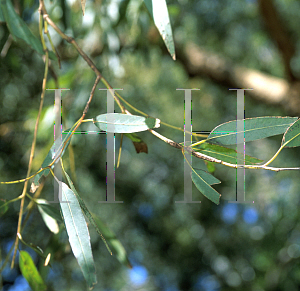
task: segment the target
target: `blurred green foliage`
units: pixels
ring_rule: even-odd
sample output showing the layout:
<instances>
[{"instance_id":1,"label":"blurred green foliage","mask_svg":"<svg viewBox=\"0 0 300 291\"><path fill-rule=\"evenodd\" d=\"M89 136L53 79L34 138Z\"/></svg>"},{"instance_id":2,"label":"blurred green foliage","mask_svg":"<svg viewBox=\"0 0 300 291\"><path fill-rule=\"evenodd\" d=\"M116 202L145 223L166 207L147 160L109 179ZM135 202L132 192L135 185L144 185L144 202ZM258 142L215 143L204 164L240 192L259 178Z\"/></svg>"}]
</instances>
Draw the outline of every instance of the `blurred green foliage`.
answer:
<instances>
[{"instance_id":1,"label":"blurred green foliage","mask_svg":"<svg viewBox=\"0 0 300 291\"><path fill-rule=\"evenodd\" d=\"M275 172L246 170L246 200L255 203L233 204L227 202L235 200L235 170L217 164L214 175L223 182L213 187L223 195L218 206L204 198L194 187L193 200L201 200L202 204L174 204L183 198L183 157L181 152L169 146L147 132L138 134L148 145L148 154L137 154L130 140L124 138L120 166L116 171L116 199L124 204L99 204L106 196L106 144L105 135L74 135L71 144L75 155L76 177L71 175L77 189L91 211L96 214L111 228L128 252L133 269L127 269L108 253L104 244L94 230L90 229L98 282L94 290L231 290L261 291L266 290L299 290L300 278L299 172ZM150 115L175 126L183 127L184 94L176 88L201 88L193 93L193 131L210 131L220 123L235 119L236 111L236 95L225 87L205 78L189 77L182 63L172 61L142 1L87 0L84 18L82 15L80 1L61 1L45 1L49 14L67 35L73 36L86 53L90 55L113 88L124 88L119 93L134 106ZM240 1L218 0L167 1L176 45L194 42L209 51L215 52L242 65L283 78L284 73L278 50L264 29L255 0ZM13 42L6 55L0 62L0 176L1 182L25 178L40 96L44 64L42 58L22 42ZM86 284L70 248L65 230L54 236L43 223L36 208L22 235L24 240L38 245L46 252L52 251L52 269L39 266L50 290L86 290ZM70 44L65 42L49 27L50 33L62 59L62 70L52 60L52 65L59 79L59 87L71 89L62 93L64 129L70 128L81 115L95 79L94 74ZM33 170L38 170L53 142L53 91L47 91L37 141ZM296 0L276 0L275 4L296 42L298 50L292 64L293 71L299 71L300 61L298 21L300 2ZM0 221L1 260L4 260L16 234L19 204L15 201ZM246 153L266 161L276 152L280 145L280 136L248 143ZM261 103L246 96L245 103L246 117L287 115L281 108ZM37 33L38 1L24 1L22 17L30 26L33 32ZM299 166L299 148L284 150L274 162L274 166ZM91 118L106 112L106 93L97 90L86 118ZM23 184L0 185L0 199L13 199L21 194ZM2 283L5 291L16 282L18 272L7 268L2 272ZM158 132L178 142L183 142L183 133L161 125ZM41 197L53 201L53 179L48 176ZM9 34L5 25L0 25L0 44L2 49ZM204 161L193 159L193 166L205 169ZM82 124L80 130L95 130L94 125ZM68 150L64 158L66 169L70 173ZM46 88L55 88L54 79L49 77ZM120 135L116 135L116 153L119 147ZM35 262L42 264L35 256Z\"/></svg>"}]
</instances>

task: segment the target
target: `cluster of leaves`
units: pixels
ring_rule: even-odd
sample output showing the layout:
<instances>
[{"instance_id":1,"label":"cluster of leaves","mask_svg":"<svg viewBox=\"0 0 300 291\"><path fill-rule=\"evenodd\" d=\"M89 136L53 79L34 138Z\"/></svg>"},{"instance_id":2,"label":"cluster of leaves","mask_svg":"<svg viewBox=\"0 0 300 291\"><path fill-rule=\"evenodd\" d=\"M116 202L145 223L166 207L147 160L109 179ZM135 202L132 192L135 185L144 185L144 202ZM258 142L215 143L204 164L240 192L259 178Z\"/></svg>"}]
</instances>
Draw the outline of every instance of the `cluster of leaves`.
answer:
<instances>
[{"instance_id":1,"label":"cluster of leaves","mask_svg":"<svg viewBox=\"0 0 300 291\"><path fill-rule=\"evenodd\" d=\"M231 121L220 125L213 129L206 139L191 145L192 150L201 154L205 161L205 156L210 157L209 161L232 166L240 164L251 169L259 168L264 169L279 153L283 148L300 146L300 120L295 117L261 117L238 121ZM46 224L53 233L58 232L57 221L63 222L66 228L73 253L90 288L94 286L97 281L88 228L86 224L85 217L95 228L97 232L103 239L109 251L111 250L116 255L120 262L130 267L129 261L124 248L109 228L104 225L100 219L89 211L83 200L76 190L73 183L62 165L63 171L68 184L58 180L62 188L63 201L60 201L61 213L45 201L40 199L35 201ZM159 119L126 114L103 114L93 118L93 122L101 131L125 134L134 144L137 151L143 141L134 133L159 127ZM280 149L270 161L261 166L252 166L261 162L261 160L242 154L230 148L224 147L224 145L235 145L237 140L237 134L243 134L245 142L256 140L284 133ZM45 54L40 42L31 32L24 21L16 13L10 0L1 0L0 20L6 22L10 32L14 36L24 40L29 45L40 54ZM175 53L171 27L165 1L145 0L146 5L173 59L175 59ZM75 125L70 129L66 131L59 152L55 153L55 146L53 145L43 163L40 170L34 175L33 192L37 189L42 178L48 175L53 169L55 164L59 162L68 146L72 136ZM210 186L221 182L216 178L207 172L191 168L191 177L198 190L214 203L219 204L220 194ZM20 266L22 273L29 283L33 290L44 290L46 287L36 269L29 254L22 250L20 254ZM0 205L1 214L5 214L9 201ZM47 260L44 254L37 248L29 244L43 259ZM237 132L238 122L243 122L244 131ZM49 57L55 60L55 53L50 53Z\"/></svg>"},{"instance_id":2,"label":"cluster of leaves","mask_svg":"<svg viewBox=\"0 0 300 291\"><path fill-rule=\"evenodd\" d=\"M68 174L64 171L65 176L70 186L58 180L62 189L63 197L64 201L60 201L61 213L60 213L46 201L42 199L36 199L35 201L46 225L54 233L58 233L58 228L57 221L64 222L68 234L71 247L89 287L92 288L97 281L92 253L88 228L84 216L85 215L101 237L105 243L110 253L111 249L120 262L129 267L131 267L125 250L112 231L94 214L90 212L82 199L77 192ZM154 118L148 118L136 116L120 114L104 114L96 117L93 122L102 130L109 132L119 133L123 133L133 142L137 152L147 152L147 147L141 139L134 133L152 128L159 127L159 120ZM5 22L12 36L16 39L18 38L24 41L39 54L44 55L45 51L40 41L31 31L23 20L16 12L10 0L1 0L0 13L0 21ZM175 52L172 34L167 7L165 1L153 1L145 0L146 5L173 58L175 59ZM71 137L74 132L67 130L61 145L61 149L55 154L55 145L52 146L42 165L41 170L36 173L34 181L31 188L31 192L35 192L38 187L42 177L47 176L52 170L57 162L61 159L71 140ZM46 287L33 262L29 253L22 251L19 256L20 260L20 268L23 275L27 280L33 290L45 290ZM22 238L20 232L17 237L26 245L33 249L40 256L45 260L45 265L49 264L50 256L46 257L41 249L25 242ZM8 204L16 200L11 200L6 202L1 201L0 208L2 216L8 209ZM50 51L49 56L52 60L57 60L56 55ZM84 15L85 1L81 1L83 12Z\"/></svg>"}]
</instances>

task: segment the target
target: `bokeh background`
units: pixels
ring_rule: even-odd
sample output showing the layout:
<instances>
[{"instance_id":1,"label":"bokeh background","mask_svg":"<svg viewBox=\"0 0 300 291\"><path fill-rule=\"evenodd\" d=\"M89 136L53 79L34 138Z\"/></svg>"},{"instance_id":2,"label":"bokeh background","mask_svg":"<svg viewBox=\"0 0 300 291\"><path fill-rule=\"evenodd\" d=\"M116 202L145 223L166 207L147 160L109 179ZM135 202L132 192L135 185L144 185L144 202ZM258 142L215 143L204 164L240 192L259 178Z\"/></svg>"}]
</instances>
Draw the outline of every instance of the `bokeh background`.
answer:
<instances>
[{"instance_id":1,"label":"bokeh background","mask_svg":"<svg viewBox=\"0 0 300 291\"><path fill-rule=\"evenodd\" d=\"M94 290L161 290L166 291L189 290L213 291L222 290L243 290L248 291L280 290L295 291L300 289L300 276L299 171L274 172L257 170L246 170L246 200L255 203L239 204L228 203L236 198L235 170L216 164L214 175L223 182L213 187L222 194L220 205L214 205L193 187L193 200L200 200L202 204L175 204L175 200L183 200L183 154L147 132L139 134L147 144L149 152L137 154L130 140L124 138L120 166L116 171L116 199L124 204L99 204L106 196L106 135L74 135L71 144L75 162L75 172L71 170L70 148L64 155L65 166L89 209L100 217L114 232L125 248L133 268L129 270L108 253L101 239L90 226L90 233L98 280ZM298 116L300 112L299 100L300 54L299 29L300 2L296 0L167 0L176 48L177 61L172 60L143 2L135 0L87 1L85 16L82 16L80 1L61 0L57 1L45 1L50 16L67 35L73 36L86 53L91 57L113 88L124 88L119 93L136 108L169 124L183 128L184 120L184 93L176 88L198 88L202 91L193 91L193 131L210 131L219 124L236 119L236 93L228 88L254 88L245 94L245 118L264 116ZM0 181L23 179L26 175L35 121L38 110L44 67L43 58L21 41L11 43L8 50L2 51L9 35L6 25L0 25L0 42L2 53L0 64ZM52 253L52 268L42 266L42 262L36 254L20 243L20 249L25 249L32 255L50 290L86 290L87 286L70 248L63 225L59 234L52 234L41 219L39 212L34 210L24 230L22 238ZM70 88L62 94L64 128L70 128L81 115L95 79L94 74L72 46L64 41L49 27L50 33L61 57L62 69L52 60L51 67L58 78L60 88ZM39 128L33 170L38 170L53 142L53 120L54 92L48 90ZM19 202L14 202L0 219L1 265L16 237ZM280 146L282 135L246 144L246 153L266 161L272 157ZM17 259L15 268L11 270L7 264L1 275L2 290L31 290L20 273ZM38 34L38 0L15 1L22 16L34 33ZM300 167L299 148L290 148L282 151L272 165L279 167ZM86 118L91 118L106 112L106 93L97 89ZM23 184L0 185L0 198L9 200L18 197L22 191ZM183 132L164 126L156 131L178 142L183 142ZM41 197L53 201L53 180L49 175ZM205 169L205 162L193 158L193 166ZM93 124L85 123L79 129L89 131L96 130ZM54 78L50 73L46 88L55 88ZM119 148L120 136L116 134L116 153Z\"/></svg>"}]
</instances>

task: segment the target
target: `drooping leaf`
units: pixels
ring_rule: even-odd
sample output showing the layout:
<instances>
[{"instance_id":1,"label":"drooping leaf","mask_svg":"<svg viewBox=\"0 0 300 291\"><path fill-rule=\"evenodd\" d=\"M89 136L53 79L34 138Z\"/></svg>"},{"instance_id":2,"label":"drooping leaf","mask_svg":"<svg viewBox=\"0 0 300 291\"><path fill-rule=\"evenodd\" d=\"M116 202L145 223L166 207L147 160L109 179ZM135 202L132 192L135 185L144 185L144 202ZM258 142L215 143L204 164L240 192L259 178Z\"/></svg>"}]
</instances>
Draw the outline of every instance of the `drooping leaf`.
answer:
<instances>
[{"instance_id":1,"label":"drooping leaf","mask_svg":"<svg viewBox=\"0 0 300 291\"><path fill-rule=\"evenodd\" d=\"M55 158L55 143L54 143L51 148L42 164L41 168L44 168L48 166L52 163ZM45 177L50 173L50 169L47 168L35 176L33 184L34 185L33 187L32 187L34 190L32 191L30 192L34 192L35 186L38 186L42 177L44 176ZM59 154L61 150L62 149L64 144L69 137L72 133L73 132L69 129L63 132L62 141L61 145L58 151ZM62 157L69 144L71 139L69 139L61 155L61 157ZM54 167L54 165L52 165L51 168L52 170ZM56 163L60 160L58 159L57 159Z\"/></svg>"},{"instance_id":2,"label":"drooping leaf","mask_svg":"<svg viewBox=\"0 0 300 291\"><path fill-rule=\"evenodd\" d=\"M88 209L83 200L78 193L75 188L69 176L62 165L62 168L65 174L69 184L72 190L76 196L83 212L85 214L89 221L95 228L97 232L101 237L102 239L105 238L104 243L110 245L108 246L107 246L110 253L111 253L110 247L117 258L120 262L126 266L131 268L131 264L130 264L128 259L127 254L123 246L112 231L94 214L91 213Z\"/></svg>"},{"instance_id":3,"label":"drooping leaf","mask_svg":"<svg viewBox=\"0 0 300 291\"><path fill-rule=\"evenodd\" d=\"M38 199L37 204L38 202L38 209L46 225L50 231L56 234L59 232L59 227L57 221L57 219L62 220L59 212L58 209L55 208L47 203L47 201L43 199ZM55 216L56 218L52 217Z\"/></svg>"},{"instance_id":4,"label":"drooping leaf","mask_svg":"<svg viewBox=\"0 0 300 291\"><path fill-rule=\"evenodd\" d=\"M197 175L198 175L210 185L218 184L222 182L215 177L209 173L201 169L195 169L194 167L194 171L191 171L197 173Z\"/></svg>"},{"instance_id":5,"label":"drooping leaf","mask_svg":"<svg viewBox=\"0 0 300 291\"><path fill-rule=\"evenodd\" d=\"M209 185L211 185L216 184L222 182L216 178L212 175L205 171L196 169L192 169L192 180L198 190L211 201L218 205L219 203L220 198L221 194L220 194L214 189Z\"/></svg>"},{"instance_id":6,"label":"drooping leaf","mask_svg":"<svg viewBox=\"0 0 300 291\"><path fill-rule=\"evenodd\" d=\"M100 230L105 238L111 249L113 253L119 261L121 263L126 266L130 268L132 267L130 263L125 249L112 230L94 214L92 214L97 226Z\"/></svg>"},{"instance_id":7,"label":"drooping leaf","mask_svg":"<svg viewBox=\"0 0 300 291\"><path fill-rule=\"evenodd\" d=\"M148 10L154 21L155 25L157 28L171 56L174 60L176 59L174 42L172 32L167 5L165 0L144 0L144 2Z\"/></svg>"},{"instance_id":8,"label":"drooping leaf","mask_svg":"<svg viewBox=\"0 0 300 291\"><path fill-rule=\"evenodd\" d=\"M291 125L283 136L282 145L286 143L285 147L296 147L300 146L300 119L299 119Z\"/></svg>"},{"instance_id":9,"label":"drooping leaf","mask_svg":"<svg viewBox=\"0 0 300 291\"><path fill-rule=\"evenodd\" d=\"M38 208L40 209L49 216L58 221L62 223L63 221L60 211L56 208L47 202L46 200L42 199L36 199L36 201L38 204Z\"/></svg>"},{"instance_id":10,"label":"drooping leaf","mask_svg":"<svg viewBox=\"0 0 300 291\"><path fill-rule=\"evenodd\" d=\"M214 144L210 144L206 142L192 148L196 151L220 160L233 164L243 164L244 162L244 156L242 153L238 153L236 150L228 148L218 145ZM255 164L263 162L263 161L254 157L248 156L250 155L245 155L245 164Z\"/></svg>"},{"instance_id":11,"label":"drooping leaf","mask_svg":"<svg viewBox=\"0 0 300 291\"><path fill-rule=\"evenodd\" d=\"M156 128L160 127L160 120L156 118L124 114L116 113L110 113L99 115L92 120L97 127L106 132L117 133L131 133L145 131L149 129Z\"/></svg>"},{"instance_id":12,"label":"drooping leaf","mask_svg":"<svg viewBox=\"0 0 300 291\"><path fill-rule=\"evenodd\" d=\"M100 236L105 244L109 252L110 254L111 252L111 251L105 240L92 215L87 207L85 203L81 197L76 190L72 181L67 173L64 169L63 164L62 165L62 169L74 194L75 194L81 208L83 212L88 219L90 223L94 226L97 232Z\"/></svg>"},{"instance_id":13,"label":"drooping leaf","mask_svg":"<svg viewBox=\"0 0 300 291\"><path fill-rule=\"evenodd\" d=\"M71 247L75 257L77 260L83 274L83 275L89 286L89 288L93 288L93 287L97 282L95 267L92 252L90 241L90 237L87 225L85 219L78 201L73 191L64 183L60 182L62 185L62 200L64 200L60 202L61 209L63 216Z\"/></svg>"},{"instance_id":14,"label":"drooping leaf","mask_svg":"<svg viewBox=\"0 0 300 291\"><path fill-rule=\"evenodd\" d=\"M33 291L42 291L47 289L47 287L44 282L35 265L30 255L30 254L25 251L20 251L19 260L20 269L22 274L27 281L29 285Z\"/></svg>"},{"instance_id":15,"label":"drooping leaf","mask_svg":"<svg viewBox=\"0 0 300 291\"><path fill-rule=\"evenodd\" d=\"M135 148L137 153L143 153L141 152L148 153L148 149L147 145L137 134L133 133L125 133L124 135L131 139Z\"/></svg>"},{"instance_id":16,"label":"drooping leaf","mask_svg":"<svg viewBox=\"0 0 300 291\"><path fill-rule=\"evenodd\" d=\"M19 38L23 40L36 51L40 54L43 55L45 54L40 40L34 36L30 30L27 25L20 17L16 12L11 2L11 0L1 0L0 6L2 11L3 16L9 30L13 37L15 37ZM49 56L50 58L55 60L57 59L54 53L53 52L49 52Z\"/></svg>"},{"instance_id":17,"label":"drooping leaf","mask_svg":"<svg viewBox=\"0 0 300 291\"><path fill-rule=\"evenodd\" d=\"M220 143L224 145L231 145L237 143L237 127L244 126L244 131L239 132L240 134L244 134L245 142L252 141L284 133L291 124L297 120L297 117L258 117L256 118L251 118L240 120L236 120L225 123L222 124L213 129L208 138L208 141L213 143L215 142Z\"/></svg>"}]
</instances>

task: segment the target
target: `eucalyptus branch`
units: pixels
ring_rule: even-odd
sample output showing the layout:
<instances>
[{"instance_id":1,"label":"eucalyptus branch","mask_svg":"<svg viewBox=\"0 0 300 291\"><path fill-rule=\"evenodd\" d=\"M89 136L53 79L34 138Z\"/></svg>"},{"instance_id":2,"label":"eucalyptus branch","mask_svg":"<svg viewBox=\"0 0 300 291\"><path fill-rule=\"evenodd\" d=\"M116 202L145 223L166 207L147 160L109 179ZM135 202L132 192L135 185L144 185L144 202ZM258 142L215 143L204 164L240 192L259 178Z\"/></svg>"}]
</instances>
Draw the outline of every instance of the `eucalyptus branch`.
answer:
<instances>
[{"instance_id":1,"label":"eucalyptus branch","mask_svg":"<svg viewBox=\"0 0 300 291\"><path fill-rule=\"evenodd\" d=\"M132 105L127 101L117 92L115 93L117 96L117 97L122 100L123 104L124 103L134 111L146 117L150 116L149 115L138 109ZM184 129L169 124L161 121L161 124L174 129L184 132ZM186 131L185 131L186 133L191 134L194 136L205 137L207 137L207 135L203 134L199 134ZM129 114L127 110L126 111L125 113Z\"/></svg>"},{"instance_id":2,"label":"eucalyptus branch","mask_svg":"<svg viewBox=\"0 0 300 291\"><path fill-rule=\"evenodd\" d=\"M279 172L279 171L290 170L300 170L300 167L292 168L284 168L268 167L269 162L263 165L243 165L233 164L226 162L223 161L193 150L191 146L185 147L179 143L165 137L153 130L149 129L150 132L157 137L166 143L175 148L179 149L184 150L197 158L199 158L203 160L220 164L233 168L248 169L261 169ZM274 158L278 155L279 152L277 152ZM272 158L270 162L272 162Z\"/></svg>"},{"instance_id":3,"label":"eucalyptus branch","mask_svg":"<svg viewBox=\"0 0 300 291\"><path fill-rule=\"evenodd\" d=\"M50 169L51 171L51 168L61 156L64 151L66 146L68 142L71 138L72 136L83 121L86 114L89 108L89 106L91 102L94 95L94 93L98 83L99 83L100 79L101 78L97 77L94 84L88 100L85 107L82 115L79 120L75 123L71 129L71 133L70 135L64 142L59 149L55 157L51 163L47 166L38 170L36 173L24 179L14 181L4 182L0 182L2 184L11 184L15 183L26 182L37 175L38 174L46 169Z\"/></svg>"},{"instance_id":4,"label":"eucalyptus branch","mask_svg":"<svg viewBox=\"0 0 300 291\"><path fill-rule=\"evenodd\" d=\"M47 166L38 170L35 174L31 175L32 176L27 175L27 178L19 180L13 181L4 182L0 182L2 184L11 184L15 183L26 182L37 175L38 174L48 168L51 169L51 168L61 156L68 142L76 130L80 125L83 121L86 114L88 110L96 89L97 84L99 83L100 79L101 78L97 77L94 84L90 94L90 96L87 102L82 115L79 120L75 123L71 129L71 133L64 143L59 149L57 154L56 155L54 160ZM47 82L43 82L43 87L46 83Z\"/></svg>"},{"instance_id":5,"label":"eucalyptus branch","mask_svg":"<svg viewBox=\"0 0 300 291\"><path fill-rule=\"evenodd\" d=\"M28 211L23 223L22 226L20 234L22 233L27 222L33 209L34 204L35 204L34 200L38 198L41 193L44 185L43 181L38 190L35 194L32 201L31 200L29 204L27 207ZM7 254L6 258L1 267L0 268L0 272L1 274L8 262L14 247L14 245L11 245L11 247ZM21 198L19 197L6 202L9 203L11 203ZM17 234L18 236L18 233Z\"/></svg>"},{"instance_id":6,"label":"eucalyptus branch","mask_svg":"<svg viewBox=\"0 0 300 291\"><path fill-rule=\"evenodd\" d=\"M80 47L77 43L74 38L68 36L59 29L59 28L52 20L49 16L45 7L44 2L43 0L40 0L40 3L41 7L40 12L43 17L50 26L52 26L61 37L68 42L73 45L78 52L90 67L100 79L102 83L106 86L107 89L112 89L112 87L109 83L102 75L100 71L93 62ZM115 92L114 97L115 100L122 112L123 113L129 112L125 109L125 106L121 103L123 102L124 103L136 112L137 112L145 116L149 116L147 114L138 109L133 106L123 98L121 96L118 92ZM182 131L185 131L181 128L170 125L167 123L162 122L163 125ZM202 134L190 133L195 136L205 137L207 136ZM49 38L50 43L51 42L51 38ZM121 98L122 102L120 100Z\"/></svg>"},{"instance_id":7,"label":"eucalyptus branch","mask_svg":"<svg viewBox=\"0 0 300 291\"><path fill-rule=\"evenodd\" d=\"M99 70L94 63L86 54L80 47L77 43L74 38L68 36L62 32L59 28L52 20L49 16L45 7L44 2L43 0L40 0L40 8L41 6L40 12L43 17L47 22L50 26L52 26L61 37L68 42L74 46L78 52L90 67L95 73L97 77L99 77L101 81L107 88L108 89L112 89L112 87L105 78L104 78ZM115 100L122 111L122 112L126 111L124 106L116 95L114 95Z\"/></svg>"},{"instance_id":8,"label":"eucalyptus branch","mask_svg":"<svg viewBox=\"0 0 300 291\"><path fill-rule=\"evenodd\" d=\"M40 22L39 26L40 36L45 54L46 55L45 60L45 68L43 81L42 86L42 90L39 109L36 121L33 140L32 143L29 161L27 175L27 177L29 177L31 170L32 162L34 155L36 143L37 133L40 117L42 111L44 100L46 86L46 82L48 74L49 57L47 48L46 47L42 34L42 20L40 17ZM26 193L27 189L28 181L27 179L24 184L23 190L21 195L21 199L20 210L17 229L17 233L20 233L21 229L23 212ZM15 240L14 247L14 251L12 260L11 264L11 268L15 267L14 266L14 262L16 255L19 239L17 235Z\"/></svg>"}]
</instances>

